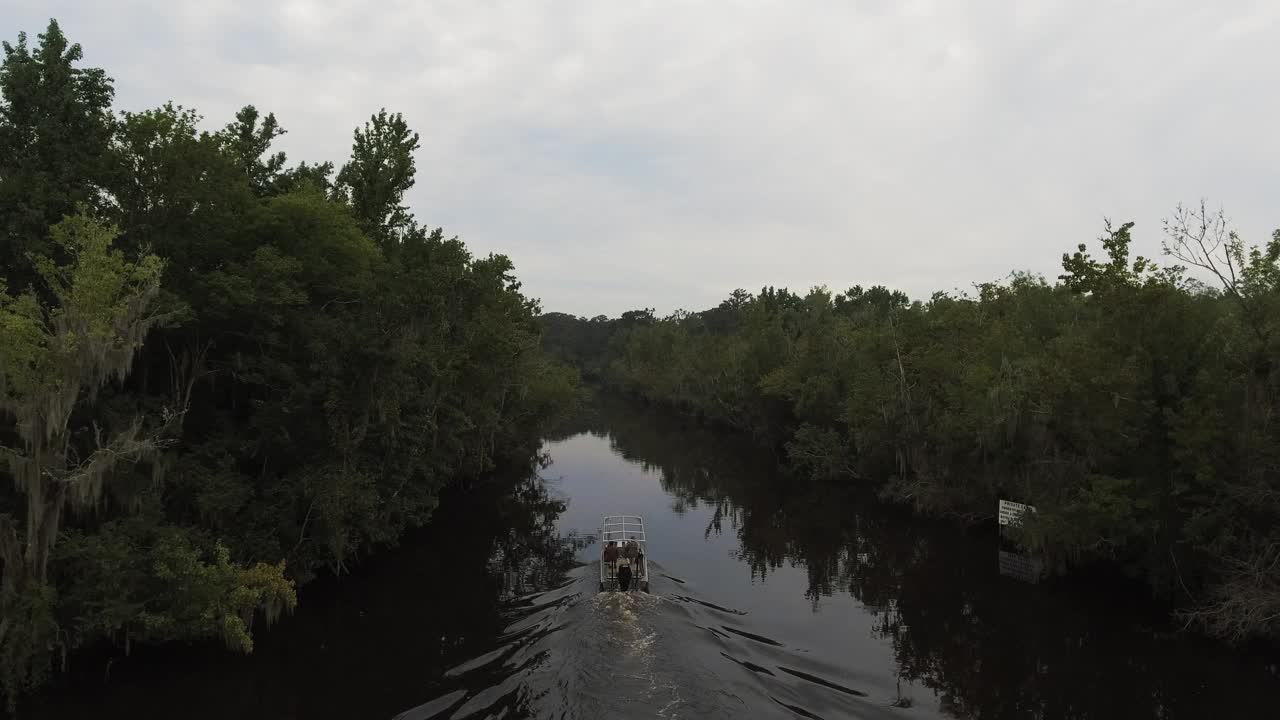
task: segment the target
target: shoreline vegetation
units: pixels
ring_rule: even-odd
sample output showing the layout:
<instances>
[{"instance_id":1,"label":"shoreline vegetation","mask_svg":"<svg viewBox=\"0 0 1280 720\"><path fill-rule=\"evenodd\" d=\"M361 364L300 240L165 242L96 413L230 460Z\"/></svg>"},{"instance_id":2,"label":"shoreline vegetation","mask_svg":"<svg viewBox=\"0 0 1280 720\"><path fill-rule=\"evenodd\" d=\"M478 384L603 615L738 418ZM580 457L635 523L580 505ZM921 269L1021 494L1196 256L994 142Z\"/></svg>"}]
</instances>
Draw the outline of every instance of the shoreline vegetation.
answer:
<instances>
[{"instance_id":1,"label":"shoreline vegetation","mask_svg":"<svg viewBox=\"0 0 1280 720\"><path fill-rule=\"evenodd\" d=\"M1179 206L1165 225L1167 267L1130 254L1132 222L1104 229L1101 258L1083 244L1062 256L1062 272L1053 283L1024 272L977 286L973 294L936 293L923 302L881 286L835 293L818 286L803 295L767 286L755 295L739 288L715 308L656 317L650 308L591 319L556 312L542 315L547 351L578 367L584 379L754 437L800 471L831 483L863 485L926 516L949 517L964 525L994 522L998 499L1027 503L1038 509L1010 534L1057 574L1112 568L1144 583L1184 627L1232 643L1280 639L1280 240L1279 229L1263 247L1247 247L1220 212Z\"/></svg>"},{"instance_id":2,"label":"shoreline vegetation","mask_svg":"<svg viewBox=\"0 0 1280 720\"><path fill-rule=\"evenodd\" d=\"M138 113L113 110L114 83L104 70L83 65L81 51L52 20L36 41L5 42L0 75L0 564L0 681L9 709L87 649L108 647L124 654L139 643L216 642L243 653L253 651L253 633L297 606L297 587L320 574L338 574L431 518L443 490L490 475L500 466L535 463L540 435L578 403L577 373L541 350L538 302L523 295L506 256L473 257L461 241L420 225L402 203L414 180L418 138L401 115L380 110L356 131L347 163L293 164L271 144L284 130L273 115L247 105L221 129L208 131L196 111L172 104Z\"/></svg>"}]
</instances>

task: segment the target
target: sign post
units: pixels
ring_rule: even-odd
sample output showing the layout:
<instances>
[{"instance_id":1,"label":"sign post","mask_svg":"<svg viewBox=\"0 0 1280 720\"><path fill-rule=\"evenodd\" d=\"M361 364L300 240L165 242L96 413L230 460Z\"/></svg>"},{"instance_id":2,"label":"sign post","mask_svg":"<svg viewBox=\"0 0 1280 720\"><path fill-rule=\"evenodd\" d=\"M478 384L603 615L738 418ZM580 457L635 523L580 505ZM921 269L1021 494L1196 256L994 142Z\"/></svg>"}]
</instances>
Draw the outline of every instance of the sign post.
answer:
<instances>
[{"instance_id":1,"label":"sign post","mask_svg":"<svg viewBox=\"0 0 1280 720\"><path fill-rule=\"evenodd\" d=\"M1003 528L1007 526L1016 526L1020 524L1022 515L1027 512L1035 512L1036 510L1034 506L1008 501L1001 498L998 502L998 519L1003 533Z\"/></svg>"},{"instance_id":2,"label":"sign post","mask_svg":"<svg viewBox=\"0 0 1280 720\"><path fill-rule=\"evenodd\" d=\"M1015 527L1021 524L1023 516L1028 512L1032 513L1036 512L1036 507L1030 505L999 499L998 504L998 517L1002 547L1000 549L998 555L1000 574L1016 578L1028 582L1037 583L1044 570L1044 564L1041 558L1011 547L1006 549L1006 528Z\"/></svg>"}]
</instances>

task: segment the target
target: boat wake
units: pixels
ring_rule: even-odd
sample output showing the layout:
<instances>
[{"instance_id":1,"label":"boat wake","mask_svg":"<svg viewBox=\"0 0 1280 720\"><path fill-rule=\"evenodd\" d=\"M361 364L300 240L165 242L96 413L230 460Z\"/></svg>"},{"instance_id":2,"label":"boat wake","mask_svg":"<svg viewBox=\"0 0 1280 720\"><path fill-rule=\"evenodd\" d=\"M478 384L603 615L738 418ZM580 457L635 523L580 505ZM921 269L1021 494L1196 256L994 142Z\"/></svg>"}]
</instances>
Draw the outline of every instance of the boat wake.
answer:
<instances>
[{"instance_id":1,"label":"boat wake","mask_svg":"<svg viewBox=\"0 0 1280 720\"><path fill-rule=\"evenodd\" d=\"M848 673L775 639L751 631L749 614L699 599L690 583L663 574L654 561L651 592L599 592L594 565L577 566L556 587L510 600L505 608L508 624L493 648L450 669L432 691L433 699L396 716L396 720L490 720L531 717L594 720L600 718L861 718L902 717L889 698L878 698L850 681Z\"/></svg>"}]
</instances>

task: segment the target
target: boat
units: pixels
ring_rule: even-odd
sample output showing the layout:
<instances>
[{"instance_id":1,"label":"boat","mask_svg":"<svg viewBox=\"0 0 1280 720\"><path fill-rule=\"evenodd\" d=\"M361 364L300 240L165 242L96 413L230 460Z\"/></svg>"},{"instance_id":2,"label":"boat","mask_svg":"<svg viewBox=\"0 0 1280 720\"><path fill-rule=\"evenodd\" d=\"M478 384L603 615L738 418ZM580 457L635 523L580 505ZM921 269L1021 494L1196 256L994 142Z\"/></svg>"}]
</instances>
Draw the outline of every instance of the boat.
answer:
<instances>
[{"instance_id":1,"label":"boat","mask_svg":"<svg viewBox=\"0 0 1280 720\"><path fill-rule=\"evenodd\" d=\"M613 590L621 590L617 572L624 568L629 568L631 579L628 590L649 591L648 553L646 536L642 517L633 515L609 515L604 517L599 532L601 551L599 561L600 591ZM611 543L619 548L617 561L611 563L606 560L606 554ZM629 545L632 552L627 552Z\"/></svg>"}]
</instances>

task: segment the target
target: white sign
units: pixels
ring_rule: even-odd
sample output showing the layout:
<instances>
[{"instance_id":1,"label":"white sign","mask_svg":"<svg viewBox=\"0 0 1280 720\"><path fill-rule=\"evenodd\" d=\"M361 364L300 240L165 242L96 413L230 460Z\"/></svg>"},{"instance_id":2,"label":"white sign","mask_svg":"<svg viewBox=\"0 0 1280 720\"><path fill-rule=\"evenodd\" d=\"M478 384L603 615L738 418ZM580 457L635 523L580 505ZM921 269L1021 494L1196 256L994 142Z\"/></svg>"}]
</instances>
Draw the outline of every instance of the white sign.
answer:
<instances>
[{"instance_id":1,"label":"white sign","mask_svg":"<svg viewBox=\"0 0 1280 720\"><path fill-rule=\"evenodd\" d=\"M1034 512L1036 511L1034 506L1008 501L1002 499L999 500L998 511L999 524L1002 526L1010 526L1019 524L1019 520L1022 514L1029 511Z\"/></svg>"}]
</instances>

